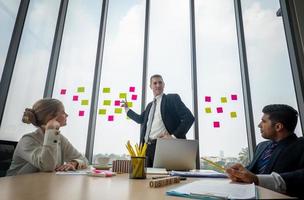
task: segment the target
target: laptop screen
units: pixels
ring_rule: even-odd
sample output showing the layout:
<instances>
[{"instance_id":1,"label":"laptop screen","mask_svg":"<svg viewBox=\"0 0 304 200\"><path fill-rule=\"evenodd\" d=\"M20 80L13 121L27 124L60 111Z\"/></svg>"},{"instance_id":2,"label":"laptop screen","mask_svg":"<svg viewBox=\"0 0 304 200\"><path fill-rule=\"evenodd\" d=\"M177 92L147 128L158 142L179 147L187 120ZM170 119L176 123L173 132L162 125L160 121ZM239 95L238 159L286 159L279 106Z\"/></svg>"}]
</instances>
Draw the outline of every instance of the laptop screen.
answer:
<instances>
[{"instance_id":1,"label":"laptop screen","mask_svg":"<svg viewBox=\"0 0 304 200\"><path fill-rule=\"evenodd\" d=\"M196 156L198 152L198 142L197 140L175 139L157 139L156 147L155 152L153 167L158 168L165 168L168 170L191 170L196 168Z\"/></svg>"}]
</instances>

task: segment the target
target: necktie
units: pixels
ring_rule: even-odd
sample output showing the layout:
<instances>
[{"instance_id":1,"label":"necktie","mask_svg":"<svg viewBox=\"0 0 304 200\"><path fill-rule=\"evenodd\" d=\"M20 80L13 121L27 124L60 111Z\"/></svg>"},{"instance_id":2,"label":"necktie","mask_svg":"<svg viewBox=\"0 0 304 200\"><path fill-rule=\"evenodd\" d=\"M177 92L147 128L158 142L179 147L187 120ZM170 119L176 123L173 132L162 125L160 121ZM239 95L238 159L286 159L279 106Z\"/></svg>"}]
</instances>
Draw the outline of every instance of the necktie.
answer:
<instances>
[{"instance_id":1,"label":"necktie","mask_svg":"<svg viewBox=\"0 0 304 200\"><path fill-rule=\"evenodd\" d=\"M257 168L258 174L262 174L264 173L266 168L268 165L272 154L278 143L276 142L272 142L265 150L259 160L257 164Z\"/></svg>"},{"instance_id":2,"label":"necktie","mask_svg":"<svg viewBox=\"0 0 304 200\"><path fill-rule=\"evenodd\" d=\"M145 142L147 143L149 139L149 137L151 130L153 120L156 106L156 99L154 98L149 114L148 119L146 131L145 138Z\"/></svg>"}]
</instances>

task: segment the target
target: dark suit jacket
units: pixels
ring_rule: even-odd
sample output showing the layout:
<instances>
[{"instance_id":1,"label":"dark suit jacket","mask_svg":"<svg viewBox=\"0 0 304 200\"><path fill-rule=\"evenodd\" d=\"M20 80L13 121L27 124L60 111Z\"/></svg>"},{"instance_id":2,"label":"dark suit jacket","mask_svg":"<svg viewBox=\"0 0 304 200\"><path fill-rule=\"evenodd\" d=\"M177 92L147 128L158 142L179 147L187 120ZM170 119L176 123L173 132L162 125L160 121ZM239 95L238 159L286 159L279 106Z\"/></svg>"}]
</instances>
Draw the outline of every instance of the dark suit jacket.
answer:
<instances>
[{"instance_id":1,"label":"dark suit jacket","mask_svg":"<svg viewBox=\"0 0 304 200\"><path fill-rule=\"evenodd\" d=\"M177 138L186 139L186 134L192 125L194 121L194 117L189 109L185 105L181 100L180 96L177 94L163 94L161 102L161 114L165 127L169 133L174 135ZM143 142L146 131L147 124L149 112L153 103L151 101L141 115L139 115L130 109L127 114L128 118L129 117L138 123L142 125L141 127L140 142Z\"/></svg>"},{"instance_id":2,"label":"dark suit jacket","mask_svg":"<svg viewBox=\"0 0 304 200\"><path fill-rule=\"evenodd\" d=\"M265 174L270 174L271 172L275 172L279 174L284 180L286 184L287 189L287 193L292 196L296 196L304 198L304 189L302 189L304 182L304 138L302 137L298 138L295 134L292 134L285 139L279 142L271 157L269 164L265 170ZM257 146L253 160L247 167L247 169L256 174L258 169L256 167L257 161L270 142L271 141L264 141Z\"/></svg>"}]
</instances>

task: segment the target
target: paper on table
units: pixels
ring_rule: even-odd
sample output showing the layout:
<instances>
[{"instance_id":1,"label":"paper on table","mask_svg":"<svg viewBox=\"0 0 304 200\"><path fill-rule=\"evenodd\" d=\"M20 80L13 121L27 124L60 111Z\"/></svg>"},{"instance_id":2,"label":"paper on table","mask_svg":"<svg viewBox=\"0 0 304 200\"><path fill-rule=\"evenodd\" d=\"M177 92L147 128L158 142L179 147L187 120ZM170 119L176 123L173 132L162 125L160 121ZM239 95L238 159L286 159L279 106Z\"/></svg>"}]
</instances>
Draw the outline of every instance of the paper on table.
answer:
<instances>
[{"instance_id":1,"label":"paper on table","mask_svg":"<svg viewBox=\"0 0 304 200\"><path fill-rule=\"evenodd\" d=\"M166 169L164 168L147 168L147 169L146 173L152 175L167 175L168 173Z\"/></svg>"},{"instance_id":2,"label":"paper on table","mask_svg":"<svg viewBox=\"0 0 304 200\"><path fill-rule=\"evenodd\" d=\"M170 175L175 176L192 177L202 177L219 178L227 178L227 175L223 173L218 172L213 170L193 170L191 171L172 171L170 174Z\"/></svg>"},{"instance_id":3,"label":"paper on table","mask_svg":"<svg viewBox=\"0 0 304 200\"><path fill-rule=\"evenodd\" d=\"M87 170L83 170L69 171L60 171L56 172L56 175L86 175L88 171L91 171L89 170L85 169Z\"/></svg>"},{"instance_id":4,"label":"paper on table","mask_svg":"<svg viewBox=\"0 0 304 200\"><path fill-rule=\"evenodd\" d=\"M168 195L188 197L199 198L212 197L234 199L251 199L256 198L256 194L255 185L253 184L246 184L232 183L228 181L230 180L222 180L214 179L212 180L201 180L197 181L172 189L168 191L167 192Z\"/></svg>"}]
</instances>

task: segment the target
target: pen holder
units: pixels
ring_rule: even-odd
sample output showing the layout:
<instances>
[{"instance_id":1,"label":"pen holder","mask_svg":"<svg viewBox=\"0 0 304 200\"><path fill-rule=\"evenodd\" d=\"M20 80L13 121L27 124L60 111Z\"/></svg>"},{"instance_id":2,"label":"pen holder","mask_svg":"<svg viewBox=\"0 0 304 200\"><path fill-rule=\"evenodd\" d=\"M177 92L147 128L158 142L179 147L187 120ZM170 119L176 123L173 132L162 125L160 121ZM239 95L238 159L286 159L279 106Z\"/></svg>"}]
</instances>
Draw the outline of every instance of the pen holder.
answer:
<instances>
[{"instance_id":1,"label":"pen holder","mask_svg":"<svg viewBox=\"0 0 304 200\"><path fill-rule=\"evenodd\" d=\"M146 178L146 174L145 161L146 157L131 157L131 162L129 170L129 178L132 179L144 179Z\"/></svg>"}]
</instances>

